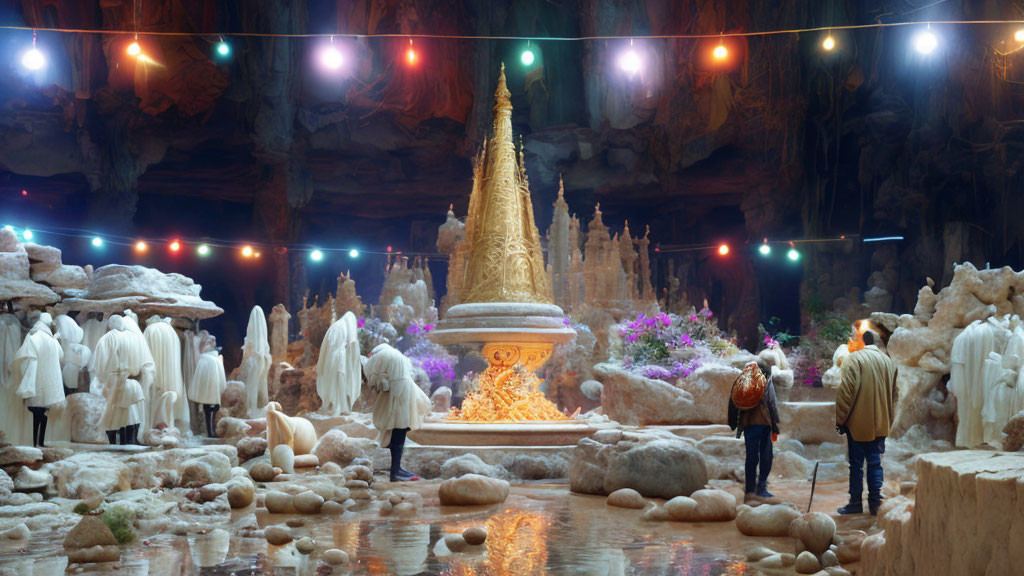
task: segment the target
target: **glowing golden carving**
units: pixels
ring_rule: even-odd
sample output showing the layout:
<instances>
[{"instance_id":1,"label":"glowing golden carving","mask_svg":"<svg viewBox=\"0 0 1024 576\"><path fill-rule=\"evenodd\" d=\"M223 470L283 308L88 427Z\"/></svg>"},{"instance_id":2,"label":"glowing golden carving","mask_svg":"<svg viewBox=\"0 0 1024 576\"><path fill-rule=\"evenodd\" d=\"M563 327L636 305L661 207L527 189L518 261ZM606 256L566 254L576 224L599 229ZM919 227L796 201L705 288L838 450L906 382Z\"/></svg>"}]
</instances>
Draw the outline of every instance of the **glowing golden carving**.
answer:
<instances>
[{"instance_id":1,"label":"glowing golden carving","mask_svg":"<svg viewBox=\"0 0 1024 576\"><path fill-rule=\"evenodd\" d=\"M545 270L521 150L518 163L512 134L510 97L502 65L493 110L493 137L485 143L474 168L474 178L465 230L465 237L456 250L452 263L459 303L521 302L536 303L553 303L551 286Z\"/></svg>"},{"instance_id":2,"label":"glowing golden carving","mask_svg":"<svg viewBox=\"0 0 1024 576\"><path fill-rule=\"evenodd\" d=\"M493 516L486 521L487 537L486 544L487 552L485 561L478 562L457 559L440 572L444 576L543 576L547 574L548 551L547 547L548 533L554 521L551 514L510 509Z\"/></svg>"},{"instance_id":3,"label":"glowing golden carving","mask_svg":"<svg viewBox=\"0 0 1024 576\"><path fill-rule=\"evenodd\" d=\"M539 389L540 380L534 373L550 356L553 346L549 343L525 344L491 343L484 346L483 354L490 366L478 377L478 389L464 397L461 410L453 407L447 418L451 420L479 422L511 422L567 420L568 416L560 411Z\"/></svg>"}]
</instances>

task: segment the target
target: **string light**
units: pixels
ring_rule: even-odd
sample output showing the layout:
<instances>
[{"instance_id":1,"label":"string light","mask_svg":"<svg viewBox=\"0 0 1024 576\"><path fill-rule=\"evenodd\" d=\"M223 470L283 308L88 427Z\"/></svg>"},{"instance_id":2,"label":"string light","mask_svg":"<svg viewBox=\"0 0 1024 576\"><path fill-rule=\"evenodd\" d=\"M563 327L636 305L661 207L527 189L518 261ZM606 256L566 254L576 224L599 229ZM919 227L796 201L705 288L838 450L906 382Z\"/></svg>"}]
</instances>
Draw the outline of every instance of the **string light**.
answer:
<instances>
[{"instance_id":1,"label":"string light","mask_svg":"<svg viewBox=\"0 0 1024 576\"><path fill-rule=\"evenodd\" d=\"M413 40L411 37L409 40L409 47L407 50L405 55L407 64L410 66L415 66L418 60L418 56L416 51L413 45Z\"/></svg>"},{"instance_id":2,"label":"string light","mask_svg":"<svg viewBox=\"0 0 1024 576\"><path fill-rule=\"evenodd\" d=\"M34 234L31 229L27 229L23 230L22 235L25 240L32 240L34 236Z\"/></svg>"},{"instance_id":3,"label":"string light","mask_svg":"<svg viewBox=\"0 0 1024 576\"><path fill-rule=\"evenodd\" d=\"M535 55L530 46L530 42L528 39L526 49L522 52L521 57L521 61L524 66L530 66L534 63L535 59Z\"/></svg>"},{"instance_id":4,"label":"string light","mask_svg":"<svg viewBox=\"0 0 1024 576\"><path fill-rule=\"evenodd\" d=\"M137 32L134 37L133 42L126 47L126 52L129 56L136 57L141 55L142 51L141 47L138 41L138 37Z\"/></svg>"},{"instance_id":5,"label":"string light","mask_svg":"<svg viewBox=\"0 0 1024 576\"><path fill-rule=\"evenodd\" d=\"M633 47L633 40L631 37L630 42L630 47L619 57L618 64L621 69L631 76L637 73L641 67L641 60L640 56Z\"/></svg>"},{"instance_id":6,"label":"string light","mask_svg":"<svg viewBox=\"0 0 1024 576\"><path fill-rule=\"evenodd\" d=\"M181 244L179 240L173 240L169 245L169 247L170 251L175 252L179 252L181 248Z\"/></svg>"},{"instance_id":7,"label":"string light","mask_svg":"<svg viewBox=\"0 0 1024 576\"><path fill-rule=\"evenodd\" d=\"M800 259L800 253L794 248L790 248L787 253L787 258L791 261L796 261Z\"/></svg>"},{"instance_id":8,"label":"string light","mask_svg":"<svg viewBox=\"0 0 1024 576\"><path fill-rule=\"evenodd\" d=\"M822 41L822 46L825 51L832 51L835 47L836 44L834 39L830 34Z\"/></svg>"},{"instance_id":9,"label":"string light","mask_svg":"<svg viewBox=\"0 0 1024 576\"><path fill-rule=\"evenodd\" d=\"M102 238L100 237L94 237L91 241L92 246L99 248L103 246L104 242Z\"/></svg>"},{"instance_id":10,"label":"string light","mask_svg":"<svg viewBox=\"0 0 1024 576\"><path fill-rule=\"evenodd\" d=\"M340 68L344 62L344 58L340 51L333 45L334 37L331 36L330 41L331 43L323 48L320 55L320 61L323 66L330 70L336 70Z\"/></svg>"},{"instance_id":11,"label":"string light","mask_svg":"<svg viewBox=\"0 0 1024 576\"><path fill-rule=\"evenodd\" d=\"M715 59L720 61L726 59L728 56L728 49L722 44L720 44L714 48L713 52L713 56Z\"/></svg>"},{"instance_id":12,"label":"string light","mask_svg":"<svg viewBox=\"0 0 1024 576\"><path fill-rule=\"evenodd\" d=\"M349 252L349 257L352 258L358 258L359 255L359 251L355 249L351 249Z\"/></svg>"},{"instance_id":13,"label":"string light","mask_svg":"<svg viewBox=\"0 0 1024 576\"><path fill-rule=\"evenodd\" d=\"M134 250L138 253L144 253L148 251L148 246L146 242L140 240L136 242L134 246Z\"/></svg>"},{"instance_id":14,"label":"string light","mask_svg":"<svg viewBox=\"0 0 1024 576\"><path fill-rule=\"evenodd\" d=\"M1016 31L1014 35L1014 40L1019 43L1024 43L1024 28L1021 28Z\"/></svg>"},{"instance_id":15,"label":"string light","mask_svg":"<svg viewBox=\"0 0 1024 576\"><path fill-rule=\"evenodd\" d=\"M914 38L914 47L917 52L923 55L928 55L934 52L938 46L938 39L930 30L930 25L927 29L917 34Z\"/></svg>"},{"instance_id":16,"label":"string light","mask_svg":"<svg viewBox=\"0 0 1024 576\"><path fill-rule=\"evenodd\" d=\"M230 54L230 48L229 44L224 41L221 37L220 40L216 46L216 51L220 56L225 57Z\"/></svg>"},{"instance_id":17,"label":"string light","mask_svg":"<svg viewBox=\"0 0 1024 576\"><path fill-rule=\"evenodd\" d=\"M719 245L718 249L717 251L720 256L727 256L730 252L730 247L726 244L722 243L724 244Z\"/></svg>"},{"instance_id":18,"label":"string light","mask_svg":"<svg viewBox=\"0 0 1024 576\"><path fill-rule=\"evenodd\" d=\"M202 257L207 257L210 253L210 248L207 244L203 244L197 247L197 254Z\"/></svg>"},{"instance_id":19,"label":"string light","mask_svg":"<svg viewBox=\"0 0 1024 576\"><path fill-rule=\"evenodd\" d=\"M316 249L310 253L310 259L315 262L323 261L323 254L320 250Z\"/></svg>"},{"instance_id":20,"label":"string light","mask_svg":"<svg viewBox=\"0 0 1024 576\"><path fill-rule=\"evenodd\" d=\"M32 47L23 54L21 60L22 66L28 70L33 71L41 70L46 64L46 59L44 55L36 46L37 37L35 29L33 32L33 36Z\"/></svg>"},{"instance_id":21,"label":"string light","mask_svg":"<svg viewBox=\"0 0 1024 576\"><path fill-rule=\"evenodd\" d=\"M769 256L771 253L771 248L766 242L761 244L758 249L759 253L763 256Z\"/></svg>"},{"instance_id":22,"label":"string light","mask_svg":"<svg viewBox=\"0 0 1024 576\"><path fill-rule=\"evenodd\" d=\"M252 246L246 245L242 247L241 252L242 256L248 258L252 257L254 253Z\"/></svg>"}]
</instances>

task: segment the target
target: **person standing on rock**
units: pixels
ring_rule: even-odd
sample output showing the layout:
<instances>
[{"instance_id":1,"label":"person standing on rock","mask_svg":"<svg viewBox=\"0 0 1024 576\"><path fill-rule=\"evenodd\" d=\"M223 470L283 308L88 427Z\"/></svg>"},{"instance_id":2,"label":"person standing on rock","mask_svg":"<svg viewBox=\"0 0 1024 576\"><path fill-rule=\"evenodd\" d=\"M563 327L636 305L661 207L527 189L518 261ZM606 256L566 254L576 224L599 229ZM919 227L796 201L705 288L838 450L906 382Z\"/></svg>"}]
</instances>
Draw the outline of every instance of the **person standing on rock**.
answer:
<instances>
[{"instance_id":1,"label":"person standing on rock","mask_svg":"<svg viewBox=\"0 0 1024 576\"><path fill-rule=\"evenodd\" d=\"M842 366L842 381L836 397L836 422L838 431L847 436L850 471L849 481L850 503L837 511L841 515L864 513L862 498L865 460L867 465L869 512L875 516L881 503L881 489L883 482L882 455L885 449L885 442L894 420L897 397L897 368L895 363L874 344L880 338L870 330L863 334L864 348L848 356Z\"/></svg>"},{"instance_id":2,"label":"person standing on rock","mask_svg":"<svg viewBox=\"0 0 1024 576\"><path fill-rule=\"evenodd\" d=\"M755 497L770 498L775 497L767 489L767 480L771 470L773 459L773 442L777 440L779 432L779 415L776 394L771 378L757 363L750 362L734 383L728 406L728 422L731 429L736 430L736 437L744 436L746 450L745 469L745 501Z\"/></svg>"}]
</instances>

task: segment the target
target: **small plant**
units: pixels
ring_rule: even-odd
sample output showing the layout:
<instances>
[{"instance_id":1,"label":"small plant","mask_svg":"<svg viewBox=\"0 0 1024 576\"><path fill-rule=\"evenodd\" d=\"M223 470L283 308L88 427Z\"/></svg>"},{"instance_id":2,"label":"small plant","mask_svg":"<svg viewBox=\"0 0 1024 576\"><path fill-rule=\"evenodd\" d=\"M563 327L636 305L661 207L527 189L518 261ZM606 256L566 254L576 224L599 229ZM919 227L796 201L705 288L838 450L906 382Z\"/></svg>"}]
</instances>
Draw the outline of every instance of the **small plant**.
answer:
<instances>
[{"instance_id":1,"label":"small plant","mask_svg":"<svg viewBox=\"0 0 1024 576\"><path fill-rule=\"evenodd\" d=\"M134 527L134 514L128 509L121 507L113 507L105 510L99 517L107 526L111 531L119 544L123 544L131 542L135 538Z\"/></svg>"},{"instance_id":2,"label":"small plant","mask_svg":"<svg viewBox=\"0 0 1024 576\"><path fill-rule=\"evenodd\" d=\"M72 509L73 513L78 514L84 516L88 514L93 510L86 502L80 502Z\"/></svg>"}]
</instances>

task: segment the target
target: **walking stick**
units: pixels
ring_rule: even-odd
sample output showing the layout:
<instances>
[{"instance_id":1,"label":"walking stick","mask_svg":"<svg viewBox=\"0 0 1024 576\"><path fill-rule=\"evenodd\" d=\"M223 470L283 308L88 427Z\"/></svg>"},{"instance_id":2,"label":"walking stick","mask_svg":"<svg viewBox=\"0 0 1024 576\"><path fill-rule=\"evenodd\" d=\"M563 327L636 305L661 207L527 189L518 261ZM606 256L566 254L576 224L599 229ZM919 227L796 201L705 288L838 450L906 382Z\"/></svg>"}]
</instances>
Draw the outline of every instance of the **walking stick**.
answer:
<instances>
[{"instance_id":1,"label":"walking stick","mask_svg":"<svg viewBox=\"0 0 1024 576\"><path fill-rule=\"evenodd\" d=\"M807 513L810 513L814 495L819 464L817 460L815 463L812 479L812 484L809 502L808 503Z\"/></svg>"}]
</instances>

